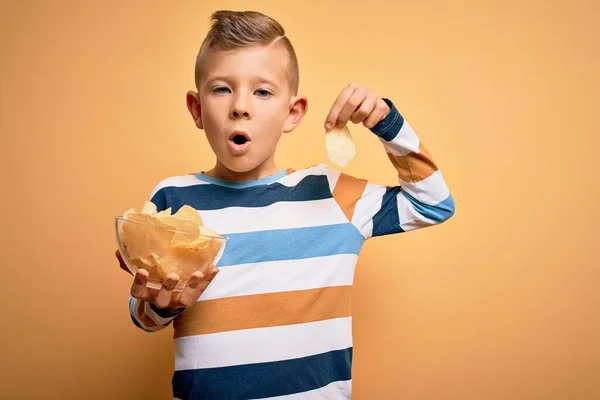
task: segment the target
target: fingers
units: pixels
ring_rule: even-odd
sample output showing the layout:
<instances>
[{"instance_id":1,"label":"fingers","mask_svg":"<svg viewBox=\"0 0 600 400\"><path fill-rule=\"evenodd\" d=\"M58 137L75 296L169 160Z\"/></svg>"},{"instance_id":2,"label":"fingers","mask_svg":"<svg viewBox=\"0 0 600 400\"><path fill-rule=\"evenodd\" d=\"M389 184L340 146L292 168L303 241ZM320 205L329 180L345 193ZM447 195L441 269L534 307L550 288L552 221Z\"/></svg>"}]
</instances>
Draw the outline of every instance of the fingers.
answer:
<instances>
[{"instance_id":1,"label":"fingers","mask_svg":"<svg viewBox=\"0 0 600 400\"><path fill-rule=\"evenodd\" d=\"M352 84L344 88L332 106L328 115L326 118L325 127L328 130L339 124L338 123L339 116L347 102L354 92L356 85Z\"/></svg>"},{"instance_id":2,"label":"fingers","mask_svg":"<svg viewBox=\"0 0 600 400\"><path fill-rule=\"evenodd\" d=\"M168 307L171 301L173 295L173 291L179 280L179 276L174 273L169 273L164 280L161 288L156 295L153 302L156 306L160 308L164 308Z\"/></svg>"},{"instance_id":3,"label":"fingers","mask_svg":"<svg viewBox=\"0 0 600 400\"><path fill-rule=\"evenodd\" d=\"M376 98L376 104L375 108L368 117L364 120L363 124L366 128L370 129L372 128L385 118L390 111L390 107L380 98Z\"/></svg>"},{"instance_id":4,"label":"fingers","mask_svg":"<svg viewBox=\"0 0 600 400\"><path fill-rule=\"evenodd\" d=\"M201 289L200 284L205 276L201 272L197 271L191 276L182 292L179 297L178 302L180 306L187 307L196 301L200 297L201 293Z\"/></svg>"},{"instance_id":5,"label":"fingers","mask_svg":"<svg viewBox=\"0 0 600 400\"><path fill-rule=\"evenodd\" d=\"M219 270L215 268L214 267L210 274L207 275L198 285L199 294L198 297L204 292L216 276L218 274Z\"/></svg>"},{"instance_id":6,"label":"fingers","mask_svg":"<svg viewBox=\"0 0 600 400\"><path fill-rule=\"evenodd\" d=\"M154 303L157 307L162 308L172 307L177 308L182 307L186 307L196 302L217 274L219 270L213 266L209 274L205 276L198 271L191 276L182 292L178 294L173 291L179 281L179 276L174 273L168 274L163 281L162 286L159 290L151 290L146 287L149 276L148 270L140 269L136 272L131 289L131 295L136 298Z\"/></svg>"},{"instance_id":7,"label":"fingers","mask_svg":"<svg viewBox=\"0 0 600 400\"><path fill-rule=\"evenodd\" d=\"M205 278L205 279L200 282L199 287L201 289L201 293L203 293L211 282L212 282L219 272L219 271L220 270L213 266L212 270L210 272Z\"/></svg>"},{"instance_id":8,"label":"fingers","mask_svg":"<svg viewBox=\"0 0 600 400\"><path fill-rule=\"evenodd\" d=\"M148 293L146 287L149 275L148 271L142 269L138 269L134 277L134 280L132 284L130 293L134 297L142 300L146 300Z\"/></svg>"},{"instance_id":9,"label":"fingers","mask_svg":"<svg viewBox=\"0 0 600 400\"><path fill-rule=\"evenodd\" d=\"M334 103L326 119L325 127L328 131L334 127L342 127L350 121L356 124L361 123L368 128L372 128L386 116L390 109L385 102L374 93L367 88L356 84L352 84L344 88Z\"/></svg>"},{"instance_id":10,"label":"fingers","mask_svg":"<svg viewBox=\"0 0 600 400\"><path fill-rule=\"evenodd\" d=\"M213 267L212 269L205 277L199 272L194 273L184 289L181 294L178 300L178 306L188 307L197 301L197 300L204 292L219 272L217 268Z\"/></svg>"},{"instance_id":11,"label":"fingers","mask_svg":"<svg viewBox=\"0 0 600 400\"><path fill-rule=\"evenodd\" d=\"M376 94L372 92L367 91L366 96L364 100L357 110L351 115L350 120L355 124L362 123L365 119L371 115L377 104L377 100L378 98Z\"/></svg>"},{"instance_id":12,"label":"fingers","mask_svg":"<svg viewBox=\"0 0 600 400\"><path fill-rule=\"evenodd\" d=\"M338 127L342 127L347 124L350 119L355 112L360 108L367 97L368 93L369 93L368 89L364 87L359 88L355 89L342 108L338 116L336 126ZM370 113L371 109L367 112Z\"/></svg>"}]
</instances>

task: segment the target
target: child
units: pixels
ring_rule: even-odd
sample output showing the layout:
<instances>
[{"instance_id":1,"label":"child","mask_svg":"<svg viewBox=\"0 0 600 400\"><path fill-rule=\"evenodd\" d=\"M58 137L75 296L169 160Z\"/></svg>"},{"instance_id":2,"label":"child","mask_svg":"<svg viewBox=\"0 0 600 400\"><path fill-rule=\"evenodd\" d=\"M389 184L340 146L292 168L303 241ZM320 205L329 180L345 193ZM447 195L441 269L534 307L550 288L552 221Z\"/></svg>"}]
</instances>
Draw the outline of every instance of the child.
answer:
<instances>
[{"instance_id":1,"label":"child","mask_svg":"<svg viewBox=\"0 0 600 400\"><path fill-rule=\"evenodd\" d=\"M355 178L320 165L298 171L278 169L273 158L281 134L296 129L307 110L307 98L298 95L298 64L293 47L279 23L261 13L220 11L213 14L213 24L199 51L195 69L197 91L187 93L187 104L195 125L204 131L217 160L210 171L168 178L158 184L150 196L159 211L171 207L173 213L186 204L198 209L206 225L229 238L225 253L208 277L197 273L180 295L172 291L179 277L170 274L159 291L146 289L147 271L139 270L131 287L130 312L135 325L151 333L173 323L176 350L173 395L180 399L253 399L283 396L287 399L348 399L351 395L352 348L350 295L356 261L364 241L372 237L408 231L438 224L453 216L454 206L449 190L426 149L390 100L381 98L365 87L352 84L343 89L326 117L325 128L361 123L375 134L398 173L400 186L384 186Z\"/></svg>"}]
</instances>

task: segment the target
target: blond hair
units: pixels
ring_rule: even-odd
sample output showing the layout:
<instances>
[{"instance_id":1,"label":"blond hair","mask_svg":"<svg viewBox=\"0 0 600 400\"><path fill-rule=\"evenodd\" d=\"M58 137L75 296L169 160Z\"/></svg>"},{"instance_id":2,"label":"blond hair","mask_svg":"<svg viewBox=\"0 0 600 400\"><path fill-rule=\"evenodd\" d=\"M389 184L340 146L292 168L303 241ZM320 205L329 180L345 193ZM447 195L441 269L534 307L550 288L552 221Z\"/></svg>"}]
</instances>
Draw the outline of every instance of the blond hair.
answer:
<instances>
[{"instance_id":1,"label":"blond hair","mask_svg":"<svg viewBox=\"0 0 600 400\"><path fill-rule=\"evenodd\" d=\"M289 40L285 35L285 31L279 22L268 16L256 11L237 11L222 10L214 12L211 16L212 25L199 50L196 61L195 70L195 84L200 87L204 61L209 50L217 50L226 51L259 45L268 45L278 41L283 45L289 54L288 79L292 93L297 94L299 83L299 69L297 57L294 48Z\"/></svg>"}]
</instances>

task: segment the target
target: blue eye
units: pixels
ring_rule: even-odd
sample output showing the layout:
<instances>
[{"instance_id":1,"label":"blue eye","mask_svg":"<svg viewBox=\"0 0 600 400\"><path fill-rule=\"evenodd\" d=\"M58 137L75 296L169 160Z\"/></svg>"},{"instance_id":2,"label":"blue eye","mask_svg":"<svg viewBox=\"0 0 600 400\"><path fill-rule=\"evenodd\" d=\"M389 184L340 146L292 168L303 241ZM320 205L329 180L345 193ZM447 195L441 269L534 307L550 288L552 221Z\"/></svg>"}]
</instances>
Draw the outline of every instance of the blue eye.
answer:
<instances>
[{"instance_id":1,"label":"blue eye","mask_svg":"<svg viewBox=\"0 0 600 400\"><path fill-rule=\"evenodd\" d=\"M263 97L265 98L270 96L272 94L268 91L263 89L260 89L255 92L257 93L259 97Z\"/></svg>"},{"instance_id":2,"label":"blue eye","mask_svg":"<svg viewBox=\"0 0 600 400\"><path fill-rule=\"evenodd\" d=\"M218 87L214 89L214 93L215 92L219 94L227 94L229 91L230 90L226 87Z\"/></svg>"}]
</instances>

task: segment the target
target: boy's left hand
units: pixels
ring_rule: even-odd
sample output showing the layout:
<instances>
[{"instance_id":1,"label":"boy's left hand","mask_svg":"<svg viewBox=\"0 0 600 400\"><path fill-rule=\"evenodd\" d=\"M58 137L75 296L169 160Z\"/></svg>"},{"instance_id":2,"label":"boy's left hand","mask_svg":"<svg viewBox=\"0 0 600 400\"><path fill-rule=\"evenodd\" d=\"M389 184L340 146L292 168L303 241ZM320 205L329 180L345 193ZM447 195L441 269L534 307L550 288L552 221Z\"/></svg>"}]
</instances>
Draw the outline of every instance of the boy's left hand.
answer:
<instances>
[{"instance_id":1,"label":"boy's left hand","mask_svg":"<svg viewBox=\"0 0 600 400\"><path fill-rule=\"evenodd\" d=\"M369 89L363 86L355 84L351 84L344 88L334 103L326 119L325 127L328 131L335 126L340 128L347 124L348 120L356 124L361 123L367 128L370 129L387 116L390 111L390 107L379 96Z\"/></svg>"}]
</instances>

